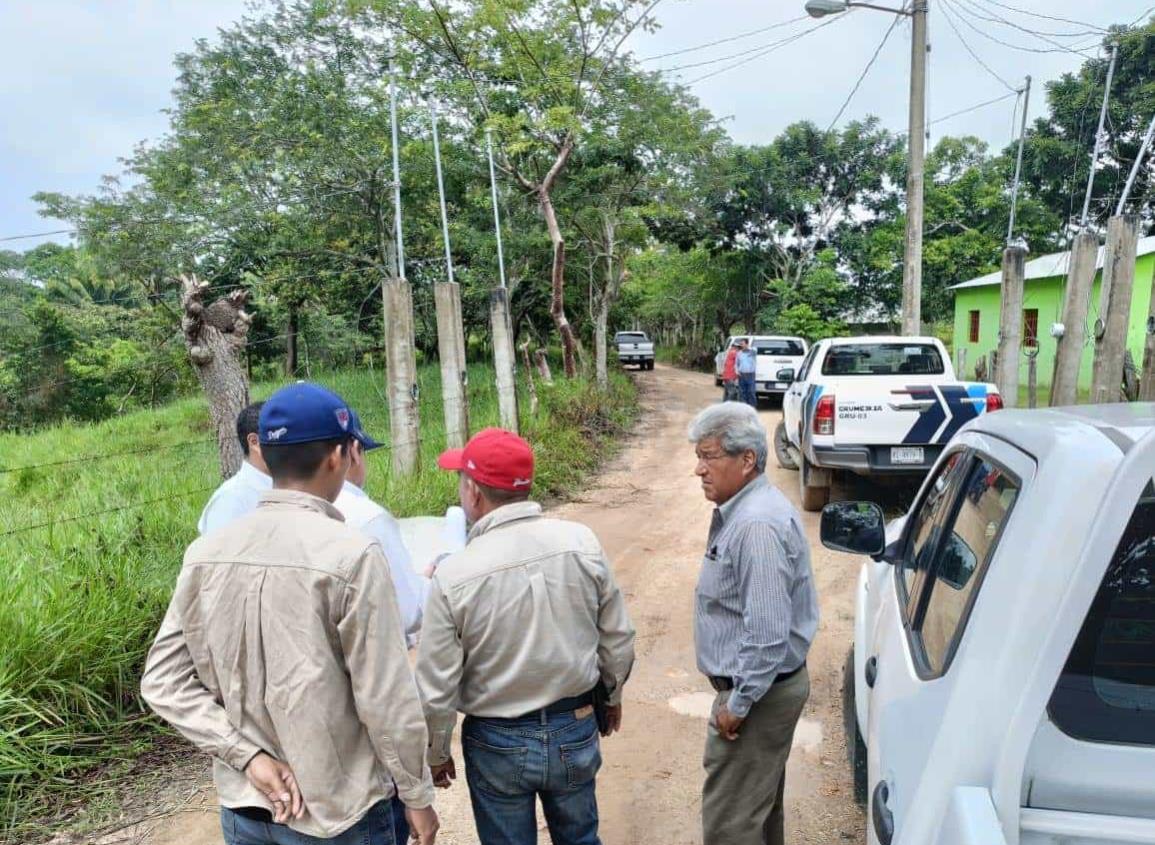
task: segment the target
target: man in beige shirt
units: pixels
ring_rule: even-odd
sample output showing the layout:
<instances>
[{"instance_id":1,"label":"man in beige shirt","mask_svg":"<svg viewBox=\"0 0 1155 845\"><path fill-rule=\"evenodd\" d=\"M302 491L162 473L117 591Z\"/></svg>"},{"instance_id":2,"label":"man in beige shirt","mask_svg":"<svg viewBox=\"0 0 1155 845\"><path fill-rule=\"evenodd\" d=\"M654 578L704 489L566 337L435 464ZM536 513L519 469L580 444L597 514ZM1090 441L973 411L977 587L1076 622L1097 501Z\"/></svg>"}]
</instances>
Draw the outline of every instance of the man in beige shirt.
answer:
<instances>
[{"instance_id":1,"label":"man in beige shirt","mask_svg":"<svg viewBox=\"0 0 1155 845\"><path fill-rule=\"evenodd\" d=\"M212 757L226 844L305 843L396 845L390 802L396 788L417 838L425 845L434 844L438 823L432 805L434 788L424 757L428 738L414 680L408 662L399 611L385 558L376 542L345 525L333 505L348 472L350 440L364 435L351 423L351 411L339 397L315 385L300 383L281 389L266 402L260 414L260 443L275 486L263 496L257 510L194 542L187 551L172 601L145 668L141 692L151 708Z\"/></svg>"},{"instance_id":2,"label":"man in beige shirt","mask_svg":"<svg viewBox=\"0 0 1155 845\"><path fill-rule=\"evenodd\" d=\"M620 728L622 688L632 668L634 632L623 599L598 540L586 526L542 517L541 506L528 500L533 478L533 452L523 439L505 430L489 429L479 433L461 450L450 450L439 458L439 467L460 472L459 497L471 526L467 547L440 563L431 581L417 660L417 679L430 731L429 761L437 785L447 787L456 774L449 745L458 710L466 715L462 730L465 768L481 845L536 845L537 839L535 799L540 796L553 845L598 845L595 779L601 760L593 699L599 686L608 700L605 736Z\"/></svg>"}]
</instances>

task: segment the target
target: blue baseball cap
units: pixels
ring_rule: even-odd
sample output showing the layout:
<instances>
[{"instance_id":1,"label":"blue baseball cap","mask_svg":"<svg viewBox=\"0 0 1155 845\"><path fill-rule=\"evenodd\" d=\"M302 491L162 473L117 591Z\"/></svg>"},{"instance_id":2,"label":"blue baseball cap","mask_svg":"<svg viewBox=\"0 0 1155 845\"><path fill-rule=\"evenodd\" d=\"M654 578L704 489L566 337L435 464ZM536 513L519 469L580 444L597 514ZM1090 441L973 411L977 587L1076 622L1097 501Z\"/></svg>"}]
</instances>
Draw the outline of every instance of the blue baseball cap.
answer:
<instances>
[{"instance_id":1,"label":"blue baseball cap","mask_svg":"<svg viewBox=\"0 0 1155 845\"><path fill-rule=\"evenodd\" d=\"M354 438L358 440L366 451L381 448L384 444L377 441L365 432L362 426L359 416L355 411L351 411L351 427Z\"/></svg>"},{"instance_id":2,"label":"blue baseball cap","mask_svg":"<svg viewBox=\"0 0 1155 845\"><path fill-rule=\"evenodd\" d=\"M305 382L299 382L277 390L263 405L259 419L259 440L262 445L286 445L353 437L367 448L375 448L378 444L362 431L355 414L340 396L318 385Z\"/></svg>"}]
</instances>

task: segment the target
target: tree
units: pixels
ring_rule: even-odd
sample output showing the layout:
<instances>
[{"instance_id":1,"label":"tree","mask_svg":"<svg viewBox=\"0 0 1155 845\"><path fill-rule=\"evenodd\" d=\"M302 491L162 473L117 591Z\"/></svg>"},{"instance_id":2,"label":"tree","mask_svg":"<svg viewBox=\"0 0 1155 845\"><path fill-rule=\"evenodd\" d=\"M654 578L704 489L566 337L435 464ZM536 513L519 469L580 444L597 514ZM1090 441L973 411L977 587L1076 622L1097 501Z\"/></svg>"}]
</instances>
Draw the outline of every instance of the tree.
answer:
<instances>
[{"instance_id":1,"label":"tree","mask_svg":"<svg viewBox=\"0 0 1155 845\"><path fill-rule=\"evenodd\" d=\"M420 76L433 80L447 100L459 104L461 121L494 130L501 169L538 202L552 246L550 312L562 341L566 376L576 375L576 336L565 310L566 241L553 194L572 157L588 138L605 134L633 104L624 83L633 71L629 60L620 53L630 33L653 24L650 14L657 0L468 0L446 8L431 0L430 9L402 0L377 0L371 4L382 11L389 23L422 48L412 59Z\"/></svg>"}]
</instances>

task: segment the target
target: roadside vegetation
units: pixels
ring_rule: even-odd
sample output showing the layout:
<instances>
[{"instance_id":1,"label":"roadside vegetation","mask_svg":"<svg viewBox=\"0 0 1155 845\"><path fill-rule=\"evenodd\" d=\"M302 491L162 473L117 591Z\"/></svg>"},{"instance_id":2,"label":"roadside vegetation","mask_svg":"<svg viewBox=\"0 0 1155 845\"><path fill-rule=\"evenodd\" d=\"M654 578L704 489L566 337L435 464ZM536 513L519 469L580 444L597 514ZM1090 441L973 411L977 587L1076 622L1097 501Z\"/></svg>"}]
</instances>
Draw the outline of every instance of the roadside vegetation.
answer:
<instances>
[{"instance_id":1,"label":"roadside vegetation","mask_svg":"<svg viewBox=\"0 0 1155 845\"><path fill-rule=\"evenodd\" d=\"M191 398L95 424L64 423L29 434L0 434L0 492L6 504L0 515L0 556L6 572L0 582L0 777L0 841L26 842L75 810L77 798L93 799L91 773L100 772L100 789L115 789L117 768L109 768L149 749L162 727L142 709L137 690L143 658L166 607L185 546L194 538L200 509L219 480L216 448L203 399ZM561 498L575 490L635 418L638 397L630 378L615 368L607 393L582 378L538 387L541 404L536 417L523 411L523 432L535 447L538 462L536 496ZM441 513L456 499L456 476L435 469L435 456L445 447L438 366L425 366L420 370L422 427L421 473L411 480L394 479L387 447L371 453L368 491L400 516ZM343 370L315 376L340 393L361 413L366 429L385 442L389 432L380 372ZM474 364L469 371L472 428L498 424L493 369ZM255 384L254 397L264 398L278 386L278 381ZM88 782L82 796L75 787Z\"/></svg>"}]
</instances>

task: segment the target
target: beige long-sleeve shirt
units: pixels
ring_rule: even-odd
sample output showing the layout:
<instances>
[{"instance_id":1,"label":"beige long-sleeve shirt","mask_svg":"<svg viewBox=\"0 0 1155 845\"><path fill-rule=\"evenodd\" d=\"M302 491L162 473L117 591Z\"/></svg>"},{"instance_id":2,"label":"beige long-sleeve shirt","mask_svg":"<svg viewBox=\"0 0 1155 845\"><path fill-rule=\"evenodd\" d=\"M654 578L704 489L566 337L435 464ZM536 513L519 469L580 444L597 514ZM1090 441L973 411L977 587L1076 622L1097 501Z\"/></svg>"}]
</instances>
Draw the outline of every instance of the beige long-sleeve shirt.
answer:
<instances>
[{"instance_id":1,"label":"beige long-sleeve shirt","mask_svg":"<svg viewBox=\"0 0 1155 845\"><path fill-rule=\"evenodd\" d=\"M404 643L398 608L385 557L376 542L343 524L340 513L328 502L304 493L276 489L265 493L256 511L193 543L188 549L171 603L145 668L141 692L151 708L214 759L214 779L222 806L270 808L241 770L259 750L289 763L299 784L308 814L289 826L310 836L333 837L356 823L374 803L393 795L393 781L402 800L411 807L430 806L434 789L425 763L426 727Z\"/></svg>"},{"instance_id":2,"label":"beige long-sleeve shirt","mask_svg":"<svg viewBox=\"0 0 1155 845\"><path fill-rule=\"evenodd\" d=\"M467 548L441 562L430 585L417 661L417 678L430 733L429 763L435 765L448 760L457 711L479 717L517 717L565 698L590 692L600 678L610 691L610 703L618 703L634 660L634 630L606 556L593 532L579 523L543 518L539 504L526 502L506 505L488 514L471 529Z\"/></svg>"}]
</instances>

